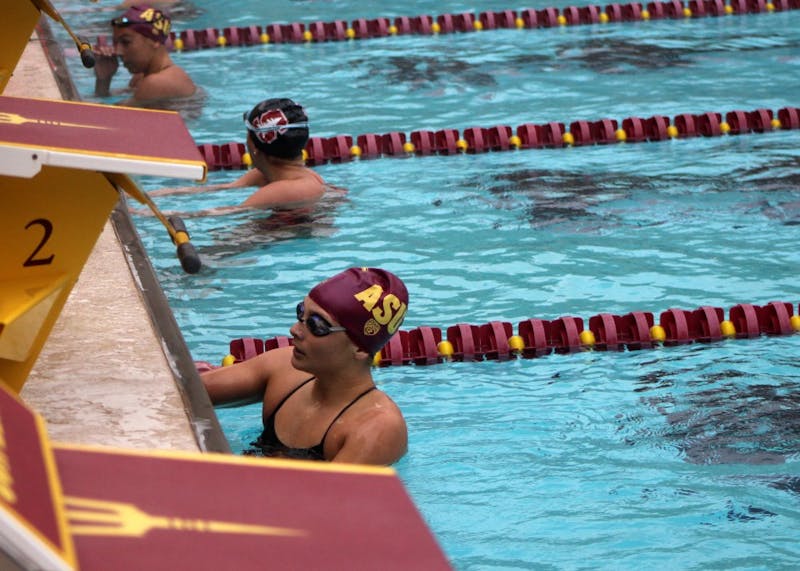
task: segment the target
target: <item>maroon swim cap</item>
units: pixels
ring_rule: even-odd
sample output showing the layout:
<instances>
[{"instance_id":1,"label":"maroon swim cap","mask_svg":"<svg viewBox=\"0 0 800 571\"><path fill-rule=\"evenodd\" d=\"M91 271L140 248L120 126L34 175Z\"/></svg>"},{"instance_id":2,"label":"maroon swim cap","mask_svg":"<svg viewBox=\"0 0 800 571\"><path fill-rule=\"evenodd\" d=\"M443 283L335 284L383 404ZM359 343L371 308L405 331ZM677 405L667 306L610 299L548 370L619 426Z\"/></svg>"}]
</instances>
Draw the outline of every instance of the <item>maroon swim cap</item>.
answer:
<instances>
[{"instance_id":1,"label":"maroon swim cap","mask_svg":"<svg viewBox=\"0 0 800 571\"><path fill-rule=\"evenodd\" d=\"M349 336L354 343L371 354L378 352L398 329L403 321L408 306L408 293L405 285L397 276L385 270L376 268L350 268L320 283L309 292L309 297L333 317L341 326L345 327Z\"/></svg>"},{"instance_id":2,"label":"maroon swim cap","mask_svg":"<svg viewBox=\"0 0 800 571\"><path fill-rule=\"evenodd\" d=\"M114 27L126 27L150 39L157 41L161 43L165 43L170 31L171 23L169 17L165 15L162 11L146 5L136 6L132 6L120 17L113 19L110 24Z\"/></svg>"}]
</instances>

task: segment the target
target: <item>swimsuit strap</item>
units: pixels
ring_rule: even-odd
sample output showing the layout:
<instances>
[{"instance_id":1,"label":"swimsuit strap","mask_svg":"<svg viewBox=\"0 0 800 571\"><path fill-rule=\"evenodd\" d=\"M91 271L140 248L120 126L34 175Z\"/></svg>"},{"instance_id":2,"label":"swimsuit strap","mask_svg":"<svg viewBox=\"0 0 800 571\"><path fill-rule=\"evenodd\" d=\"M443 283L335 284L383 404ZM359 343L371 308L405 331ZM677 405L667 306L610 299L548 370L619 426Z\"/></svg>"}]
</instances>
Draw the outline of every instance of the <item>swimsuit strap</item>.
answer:
<instances>
[{"instance_id":1,"label":"swimsuit strap","mask_svg":"<svg viewBox=\"0 0 800 571\"><path fill-rule=\"evenodd\" d=\"M342 409L333 420L325 432L319 445L318 445L320 450L324 450L324 446L326 438L328 433L339 418L352 406L359 400L367 394L374 390L378 388L374 385L367 389L354 398L351 402Z\"/></svg>"},{"instance_id":2,"label":"swimsuit strap","mask_svg":"<svg viewBox=\"0 0 800 571\"><path fill-rule=\"evenodd\" d=\"M293 389L287 394L284 397L273 410L270 416L274 418L278 411L289 398L302 387L310 382L316 378L313 376L304 381Z\"/></svg>"}]
</instances>

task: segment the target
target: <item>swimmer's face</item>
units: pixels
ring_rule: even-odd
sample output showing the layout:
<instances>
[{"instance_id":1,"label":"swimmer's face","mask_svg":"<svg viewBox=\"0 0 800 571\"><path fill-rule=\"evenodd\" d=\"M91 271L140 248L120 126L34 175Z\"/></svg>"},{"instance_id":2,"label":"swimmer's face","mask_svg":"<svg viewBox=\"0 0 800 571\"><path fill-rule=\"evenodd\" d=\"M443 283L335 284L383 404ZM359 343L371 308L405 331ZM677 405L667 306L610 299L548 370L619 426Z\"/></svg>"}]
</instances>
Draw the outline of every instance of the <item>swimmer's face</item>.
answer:
<instances>
[{"instance_id":1,"label":"swimmer's face","mask_svg":"<svg viewBox=\"0 0 800 571\"><path fill-rule=\"evenodd\" d=\"M144 36L130 29L122 27L115 27L113 30L113 43L116 53L121 59L123 64L132 74L139 73L143 73L147 71L159 45L159 43Z\"/></svg>"},{"instance_id":2,"label":"swimmer's face","mask_svg":"<svg viewBox=\"0 0 800 571\"><path fill-rule=\"evenodd\" d=\"M290 329L293 341L292 366L297 369L317 375L328 374L343 370L347 366L353 355L358 349L340 327L333 317L307 296L303 300L302 306L297 307L297 320ZM328 329L328 333L320 334L319 321L324 322L322 329ZM309 323L314 320L318 320L315 324Z\"/></svg>"}]
</instances>

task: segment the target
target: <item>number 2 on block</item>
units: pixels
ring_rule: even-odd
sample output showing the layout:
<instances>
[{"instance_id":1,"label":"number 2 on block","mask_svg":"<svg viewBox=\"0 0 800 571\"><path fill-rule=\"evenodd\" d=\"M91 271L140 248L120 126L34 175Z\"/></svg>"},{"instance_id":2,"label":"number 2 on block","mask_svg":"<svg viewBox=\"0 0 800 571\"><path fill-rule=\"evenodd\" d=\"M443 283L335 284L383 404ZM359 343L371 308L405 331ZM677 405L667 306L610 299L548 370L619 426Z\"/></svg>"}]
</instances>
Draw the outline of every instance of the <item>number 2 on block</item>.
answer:
<instances>
[{"instance_id":1,"label":"number 2 on block","mask_svg":"<svg viewBox=\"0 0 800 571\"><path fill-rule=\"evenodd\" d=\"M47 219L40 218L30 221L25 227L26 230L35 225L43 227L44 233L42 239L31 254L25 261L23 264L24 267L47 265L51 264L54 258L54 253L47 257L37 257L42 249L48 241L53 231L53 224Z\"/></svg>"}]
</instances>

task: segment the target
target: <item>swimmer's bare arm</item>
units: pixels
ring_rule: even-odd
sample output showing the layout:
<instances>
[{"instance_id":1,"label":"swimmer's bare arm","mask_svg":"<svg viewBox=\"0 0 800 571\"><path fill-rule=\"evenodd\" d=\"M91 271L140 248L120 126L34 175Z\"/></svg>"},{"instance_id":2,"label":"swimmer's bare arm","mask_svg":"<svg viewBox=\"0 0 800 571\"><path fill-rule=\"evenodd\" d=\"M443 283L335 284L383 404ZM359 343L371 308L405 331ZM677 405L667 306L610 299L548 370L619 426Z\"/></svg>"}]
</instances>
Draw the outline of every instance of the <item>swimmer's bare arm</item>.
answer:
<instances>
[{"instance_id":1,"label":"swimmer's bare arm","mask_svg":"<svg viewBox=\"0 0 800 571\"><path fill-rule=\"evenodd\" d=\"M242 404L258 401L263 398L266 385L266 379L261 373L260 368L254 358L240 363L212 370L201 374L201 378L213 405Z\"/></svg>"},{"instance_id":2,"label":"swimmer's bare arm","mask_svg":"<svg viewBox=\"0 0 800 571\"><path fill-rule=\"evenodd\" d=\"M325 191L324 185L312 183L310 186L307 181L294 180L276 181L261 188L239 205L231 206L221 206L197 211L178 213L163 213L167 215L176 214L186 218L195 217L219 216L249 210L281 209L283 210L307 208L313 205L321 198ZM145 211L130 210L135 214L150 215Z\"/></svg>"},{"instance_id":3,"label":"swimmer's bare arm","mask_svg":"<svg viewBox=\"0 0 800 571\"><path fill-rule=\"evenodd\" d=\"M151 197L186 194L215 191L234 188L240 188L252 186L261 186L267 183L263 174L257 169L251 169L245 173L238 179L232 182L206 185L164 188L152 191L148 193Z\"/></svg>"},{"instance_id":4,"label":"swimmer's bare arm","mask_svg":"<svg viewBox=\"0 0 800 571\"><path fill-rule=\"evenodd\" d=\"M207 209L194 211L174 211L162 210L161 214L168 217L173 216L178 216L182 218L192 218L214 216L220 216L250 210L253 208L240 206L225 206L215 207ZM129 212L134 215L143 216L155 216L154 212L147 208L134 208L129 206Z\"/></svg>"},{"instance_id":5,"label":"swimmer's bare arm","mask_svg":"<svg viewBox=\"0 0 800 571\"><path fill-rule=\"evenodd\" d=\"M292 380L300 373L291 366L291 355L294 348L290 346L271 350L237 364L219 368L200 374L213 405L220 405L236 403L257 402L263 400L267 386L287 379Z\"/></svg>"},{"instance_id":6,"label":"swimmer's bare arm","mask_svg":"<svg viewBox=\"0 0 800 571\"><path fill-rule=\"evenodd\" d=\"M191 218L215 216L220 216L250 210L250 208L241 206L221 206L202 210L179 213L175 212L174 214L178 215L184 218Z\"/></svg>"}]
</instances>

